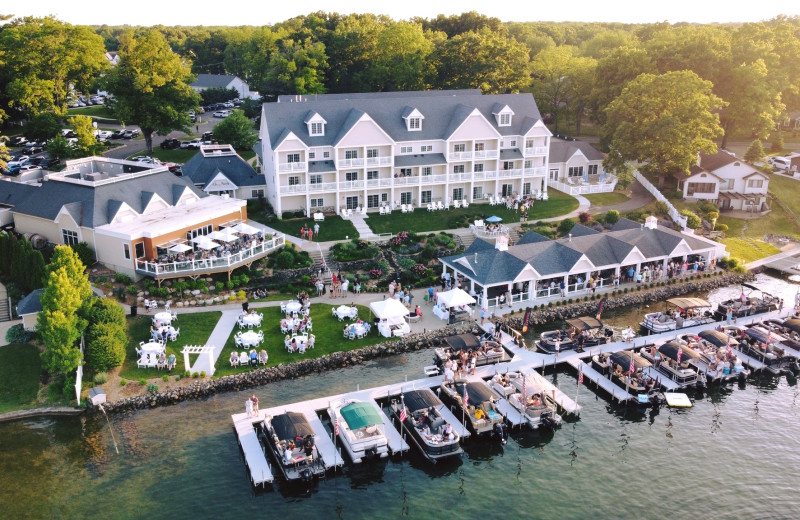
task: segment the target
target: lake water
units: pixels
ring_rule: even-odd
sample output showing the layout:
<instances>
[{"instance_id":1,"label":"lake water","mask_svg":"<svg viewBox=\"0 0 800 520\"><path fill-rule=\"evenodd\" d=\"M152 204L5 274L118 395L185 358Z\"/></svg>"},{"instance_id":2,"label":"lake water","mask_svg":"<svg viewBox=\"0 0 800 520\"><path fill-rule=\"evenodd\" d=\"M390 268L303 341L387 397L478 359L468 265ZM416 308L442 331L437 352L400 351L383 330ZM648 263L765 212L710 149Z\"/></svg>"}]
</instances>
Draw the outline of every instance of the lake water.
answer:
<instances>
[{"instance_id":1,"label":"lake water","mask_svg":"<svg viewBox=\"0 0 800 520\"><path fill-rule=\"evenodd\" d=\"M744 386L713 392L697 399L693 408L638 411L635 407L616 407L583 385L577 400L584 408L579 420L566 423L551 436L515 429L505 447L467 441L463 458L431 467L412 451L400 458L338 470L309 490L284 485L279 479L265 491L251 489L229 416L243 411L248 392L222 394L202 401L111 417L109 426L104 417L39 419L0 424L0 510L3 518L248 518L267 517L300 518L475 518L479 516L527 518L689 518L701 515L716 518L796 518L798 509L795 487L800 471L800 453L797 449L798 391L796 379L755 377ZM425 351L257 388L262 407L353 390L357 381L364 387L420 377L423 367L431 362L432 351ZM796 288L762 276L758 286L774 285L791 306ZM572 397L578 387L572 373L558 373L554 382Z\"/></svg>"}]
</instances>

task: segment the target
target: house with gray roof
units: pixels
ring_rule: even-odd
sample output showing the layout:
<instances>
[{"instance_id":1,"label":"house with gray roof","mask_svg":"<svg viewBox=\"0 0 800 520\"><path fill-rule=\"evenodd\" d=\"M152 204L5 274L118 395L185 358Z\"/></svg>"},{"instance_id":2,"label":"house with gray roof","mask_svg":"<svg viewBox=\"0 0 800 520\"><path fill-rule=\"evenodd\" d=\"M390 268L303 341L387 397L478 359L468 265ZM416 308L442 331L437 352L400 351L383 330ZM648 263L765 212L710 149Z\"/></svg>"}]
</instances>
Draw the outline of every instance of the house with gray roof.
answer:
<instances>
[{"instance_id":1,"label":"house with gray roof","mask_svg":"<svg viewBox=\"0 0 800 520\"><path fill-rule=\"evenodd\" d=\"M532 232L525 234L517 244L509 247L490 247L491 243L476 240L464 253L440 258L445 273L451 272L464 288L476 296L480 305L487 309L496 306L501 295L512 302L532 302L559 293L563 283L565 295L585 291L587 281L592 280L599 288L614 283L615 278L623 280L637 273L652 273L653 279L660 273L665 278L669 263L695 262L707 264L725 254L725 245L701 237L659 226L655 217L648 217L643 225L623 218L610 231L602 232L577 224L566 237L552 240Z\"/></svg>"},{"instance_id":2,"label":"house with gray roof","mask_svg":"<svg viewBox=\"0 0 800 520\"><path fill-rule=\"evenodd\" d=\"M557 136L550 141L548 173L548 183L554 188L575 195L582 193L597 193L613 191L616 181L616 177L604 171L602 162L606 156L588 142Z\"/></svg>"},{"instance_id":3,"label":"house with gray roof","mask_svg":"<svg viewBox=\"0 0 800 520\"><path fill-rule=\"evenodd\" d=\"M248 84L238 77L234 75L206 74L198 74L195 81L189 85L195 90L199 92L209 88L214 88L233 89L237 91L240 99L250 98L253 94L258 95L250 92Z\"/></svg>"},{"instance_id":4,"label":"house with gray roof","mask_svg":"<svg viewBox=\"0 0 800 520\"><path fill-rule=\"evenodd\" d=\"M182 175L190 180L198 188L209 194L220 195L226 195L242 200L264 198L266 186L264 176L257 173L253 167L236 153L232 145L202 145L199 153L194 155L182 168Z\"/></svg>"},{"instance_id":5,"label":"house with gray roof","mask_svg":"<svg viewBox=\"0 0 800 520\"><path fill-rule=\"evenodd\" d=\"M44 293L44 289L36 289L20 300L17 305L17 314L22 320L23 328L28 331L35 331L37 327L38 313L42 310L41 297Z\"/></svg>"},{"instance_id":6,"label":"house with gray roof","mask_svg":"<svg viewBox=\"0 0 800 520\"><path fill-rule=\"evenodd\" d=\"M267 184L267 198L277 213L302 210L308 213L364 208L377 212L380 207L408 204L421 208L434 201L448 204L455 201L483 202L491 197L545 193L549 146L551 134L544 124L532 94L507 94L485 95L476 90L336 94L297 96L280 96L277 102L263 104L260 134L261 149L258 155Z\"/></svg>"},{"instance_id":7,"label":"house with gray roof","mask_svg":"<svg viewBox=\"0 0 800 520\"><path fill-rule=\"evenodd\" d=\"M768 197L769 176L738 158L733 153L726 151L719 151L713 154L699 153L697 162L690 167L689 177L681 173L677 175L677 189L682 192L684 199L691 202L705 200L716 204L722 212L732 210L764 213L769 210L767 203Z\"/></svg>"}]
</instances>

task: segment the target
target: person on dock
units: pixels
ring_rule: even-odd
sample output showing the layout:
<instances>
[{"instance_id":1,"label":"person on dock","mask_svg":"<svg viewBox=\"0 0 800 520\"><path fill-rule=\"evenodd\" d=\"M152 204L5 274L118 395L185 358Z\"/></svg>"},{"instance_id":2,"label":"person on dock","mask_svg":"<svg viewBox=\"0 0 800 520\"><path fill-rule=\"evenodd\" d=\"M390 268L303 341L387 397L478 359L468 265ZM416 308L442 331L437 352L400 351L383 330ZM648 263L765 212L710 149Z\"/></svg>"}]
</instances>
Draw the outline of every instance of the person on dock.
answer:
<instances>
[{"instance_id":1,"label":"person on dock","mask_svg":"<svg viewBox=\"0 0 800 520\"><path fill-rule=\"evenodd\" d=\"M259 410L259 401L256 395L254 393L250 399L252 403L252 408L254 416L258 416Z\"/></svg>"},{"instance_id":2,"label":"person on dock","mask_svg":"<svg viewBox=\"0 0 800 520\"><path fill-rule=\"evenodd\" d=\"M560 351L561 342L560 338L556 338L554 342L554 353L555 359L557 359Z\"/></svg>"},{"instance_id":3,"label":"person on dock","mask_svg":"<svg viewBox=\"0 0 800 520\"><path fill-rule=\"evenodd\" d=\"M246 413L249 418L253 415L253 409L252 404L253 406L252 400L248 398L246 401Z\"/></svg>"}]
</instances>

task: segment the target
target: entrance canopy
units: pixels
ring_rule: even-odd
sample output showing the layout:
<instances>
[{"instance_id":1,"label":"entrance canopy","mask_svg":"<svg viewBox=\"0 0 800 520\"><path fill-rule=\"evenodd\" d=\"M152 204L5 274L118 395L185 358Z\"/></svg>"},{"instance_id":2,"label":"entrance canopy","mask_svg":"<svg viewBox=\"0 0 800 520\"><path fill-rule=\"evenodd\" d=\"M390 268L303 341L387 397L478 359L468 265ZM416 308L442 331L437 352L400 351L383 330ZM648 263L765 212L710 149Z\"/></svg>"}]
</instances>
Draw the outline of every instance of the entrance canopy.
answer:
<instances>
[{"instance_id":1,"label":"entrance canopy","mask_svg":"<svg viewBox=\"0 0 800 520\"><path fill-rule=\"evenodd\" d=\"M465 305L470 305L476 303L476 300L466 292L458 287L449 291L443 292L439 292L437 297L439 303L449 308L458 307Z\"/></svg>"}]
</instances>

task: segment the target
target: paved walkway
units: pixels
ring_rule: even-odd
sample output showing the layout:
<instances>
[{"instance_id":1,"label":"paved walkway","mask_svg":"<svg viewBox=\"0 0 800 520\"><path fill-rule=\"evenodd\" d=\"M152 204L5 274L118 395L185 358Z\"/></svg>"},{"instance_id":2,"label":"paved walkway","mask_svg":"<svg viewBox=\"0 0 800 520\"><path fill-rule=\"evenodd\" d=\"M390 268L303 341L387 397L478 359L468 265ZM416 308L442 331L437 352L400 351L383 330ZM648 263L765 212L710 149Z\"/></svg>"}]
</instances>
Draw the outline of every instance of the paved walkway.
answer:
<instances>
[{"instance_id":1,"label":"paved walkway","mask_svg":"<svg viewBox=\"0 0 800 520\"><path fill-rule=\"evenodd\" d=\"M217 361L222 352L229 337L237 323L238 316L241 314L241 309L237 310L231 309L225 309L206 343L206 346L210 346L214 348L213 354L212 365L216 366ZM200 372L193 367L189 370L192 372Z\"/></svg>"}]
</instances>

